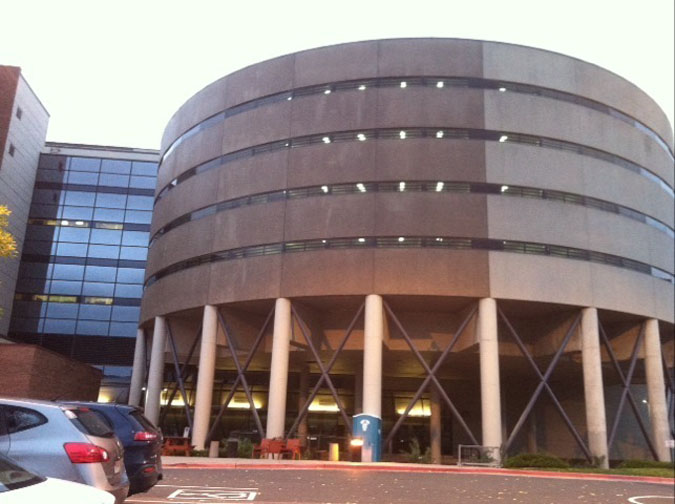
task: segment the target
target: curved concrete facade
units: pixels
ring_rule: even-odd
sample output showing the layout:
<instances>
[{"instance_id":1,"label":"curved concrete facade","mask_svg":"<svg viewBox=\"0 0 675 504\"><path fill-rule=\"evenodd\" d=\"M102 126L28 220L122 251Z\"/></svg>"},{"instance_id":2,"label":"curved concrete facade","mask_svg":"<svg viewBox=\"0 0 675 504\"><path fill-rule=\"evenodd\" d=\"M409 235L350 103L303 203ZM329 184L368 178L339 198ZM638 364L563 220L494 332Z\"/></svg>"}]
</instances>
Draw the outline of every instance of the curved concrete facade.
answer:
<instances>
[{"instance_id":1,"label":"curved concrete facade","mask_svg":"<svg viewBox=\"0 0 675 504\"><path fill-rule=\"evenodd\" d=\"M261 312L279 299L295 300L324 321L370 295L391 300L419 331L433 334L414 313L459 313L474 300L494 299L515 317L550 326L540 339L556 338L551 315L593 308L612 325L657 320L664 340L673 328L673 135L665 115L647 95L623 78L589 63L547 51L501 43L447 39L408 39L360 42L313 49L252 65L210 84L187 101L171 119L164 133L141 322L148 330L157 317L176 317L196 331L204 305ZM318 324L325 335L349 322ZM398 342L385 340L385 347L395 350ZM352 349L368 348L357 341Z\"/></svg>"}]
</instances>

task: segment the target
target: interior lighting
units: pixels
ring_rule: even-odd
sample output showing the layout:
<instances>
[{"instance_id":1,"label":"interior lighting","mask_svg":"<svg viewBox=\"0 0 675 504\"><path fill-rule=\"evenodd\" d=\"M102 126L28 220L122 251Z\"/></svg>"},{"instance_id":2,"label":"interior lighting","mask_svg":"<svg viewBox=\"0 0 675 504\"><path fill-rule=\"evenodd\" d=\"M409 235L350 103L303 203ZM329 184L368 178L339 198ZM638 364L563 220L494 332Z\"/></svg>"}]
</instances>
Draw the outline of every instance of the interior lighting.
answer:
<instances>
[{"instance_id":1,"label":"interior lighting","mask_svg":"<svg viewBox=\"0 0 675 504\"><path fill-rule=\"evenodd\" d=\"M505 87L501 87L500 86L499 91L503 93L504 92L506 92L506 88Z\"/></svg>"},{"instance_id":2,"label":"interior lighting","mask_svg":"<svg viewBox=\"0 0 675 504\"><path fill-rule=\"evenodd\" d=\"M362 133L357 134L358 141L365 141L366 139L366 135Z\"/></svg>"},{"instance_id":3,"label":"interior lighting","mask_svg":"<svg viewBox=\"0 0 675 504\"><path fill-rule=\"evenodd\" d=\"M406 81L402 81L400 84L401 89L402 88L406 88L407 87L407 83Z\"/></svg>"},{"instance_id":4,"label":"interior lighting","mask_svg":"<svg viewBox=\"0 0 675 504\"><path fill-rule=\"evenodd\" d=\"M508 139L508 135L503 135L499 138L499 142L502 143L506 142Z\"/></svg>"},{"instance_id":5,"label":"interior lighting","mask_svg":"<svg viewBox=\"0 0 675 504\"><path fill-rule=\"evenodd\" d=\"M350 441L350 445L353 446L363 446L364 442L362 438L354 438Z\"/></svg>"},{"instance_id":6,"label":"interior lighting","mask_svg":"<svg viewBox=\"0 0 675 504\"><path fill-rule=\"evenodd\" d=\"M443 190L444 186L444 182L440 181L436 183L436 192L440 192Z\"/></svg>"},{"instance_id":7,"label":"interior lighting","mask_svg":"<svg viewBox=\"0 0 675 504\"><path fill-rule=\"evenodd\" d=\"M323 193L328 193L329 189L327 185L323 185L322 187L321 185L321 189Z\"/></svg>"},{"instance_id":8,"label":"interior lighting","mask_svg":"<svg viewBox=\"0 0 675 504\"><path fill-rule=\"evenodd\" d=\"M643 404L647 404L649 402L645 399L643 399L642 402Z\"/></svg>"},{"instance_id":9,"label":"interior lighting","mask_svg":"<svg viewBox=\"0 0 675 504\"><path fill-rule=\"evenodd\" d=\"M398 237L398 242L403 242L405 241L405 237Z\"/></svg>"},{"instance_id":10,"label":"interior lighting","mask_svg":"<svg viewBox=\"0 0 675 504\"><path fill-rule=\"evenodd\" d=\"M356 185L358 190L361 192L366 192L366 188L364 184L362 183L357 183Z\"/></svg>"},{"instance_id":11,"label":"interior lighting","mask_svg":"<svg viewBox=\"0 0 675 504\"><path fill-rule=\"evenodd\" d=\"M439 139L443 138L444 134L445 133L441 130L440 130L436 132L436 138Z\"/></svg>"},{"instance_id":12,"label":"interior lighting","mask_svg":"<svg viewBox=\"0 0 675 504\"><path fill-rule=\"evenodd\" d=\"M358 237L358 241L359 243L363 243L365 242L365 238L360 237L359 239Z\"/></svg>"},{"instance_id":13,"label":"interior lighting","mask_svg":"<svg viewBox=\"0 0 675 504\"><path fill-rule=\"evenodd\" d=\"M328 242L327 241L326 239L322 239L322 243L324 244Z\"/></svg>"},{"instance_id":14,"label":"interior lighting","mask_svg":"<svg viewBox=\"0 0 675 504\"><path fill-rule=\"evenodd\" d=\"M443 238L439 237L437 237L436 240L438 242L442 242L443 240Z\"/></svg>"},{"instance_id":15,"label":"interior lighting","mask_svg":"<svg viewBox=\"0 0 675 504\"><path fill-rule=\"evenodd\" d=\"M290 144L287 142L285 143L285 147L289 147Z\"/></svg>"},{"instance_id":16,"label":"interior lighting","mask_svg":"<svg viewBox=\"0 0 675 504\"><path fill-rule=\"evenodd\" d=\"M410 410L408 414L409 417L431 417L431 411L429 401L421 399L417 401L413 407ZM396 413L399 415L403 415L408 405L408 400L404 399L396 399Z\"/></svg>"},{"instance_id":17,"label":"interior lighting","mask_svg":"<svg viewBox=\"0 0 675 504\"><path fill-rule=\"evenodd\" d=\"M85 225L84 221L76 221L75 224L77 226L83 226Z\"/></svg>"},{"instance_id":18,"label":"interior lighting","mask_svg":"<svg viewBox=\"0 0 675 504\"><path fill-rule=\"evenodd\" d=\"M399 184L399 191L403 192L404 190L405 192L406 183L403 181L402 180Z\"/></svg>"},{"instance_id":19,"label":"interior lighting","mask_svg":"<svg viewBox=\"0 0 675 504\"><path fill-rule=\"evenodd\" d=\"M406 137L406 132L402 130L399 134L400 138L401 139L405 139Z\"/></svg>"},{"instance_id":20,"label":"interior lighting","mask_svg":"<svg viewBox=\"0 0 675 504\"><path fill-rule=\"evenodd\" d=\"M330 137L326 136L322 138L322 141L326 144L330 144L331 142L331 141Z\"/></svg>"},{"instance_id":21,"label":"interior lighting","mask_svg":"<svg viewBox=\"0 0 675 504\"><path fill-rule=\"evenodd\" d=\"M509 188L509 186L507 185L502 185L501 187L501 191L502 193L507 191Z\"/></svg>"},{"instance_id":22,"label":"interior lighting","mask_svg":"<svg viewBox=\"0 0 675 504\"><path fill-rule=\"evenodd\" d=\"M67 220L62 220L61 223L61 225L67 226L69 225L69 221Z\"/></svg>"},{"instance_id":23,"label":"interior lighting","mask_svg":"<svg viewBox=\"0 0 675 504\"><path fill-rule=\"evenodd\" d=\"M364 91L362 90L366 90L367 86L366 88L366 85L363 85L363 84L359 86L358 89L359 90Z\"/></svg>"},{"instance_id":24,"label":"interior lighting","mask_svg":"<svg viewBox=\"0 0 675 504\"><path fill-rule=\"evenodd\" d=\"M288 96L287 99L289 101L290 101L294 98L292 96Z\"/></svg>"},{"instance_id":25,"label":"interior lighting","mask_svg":"<svg viewBox=\"0 0 675 504\"><path fill-rule=\"evenodd\" d=\"M439 89L444 87L444 83L443 81L439 81L436 83L436 87L439 88Z\"/></svg>"},{"instance_id":26,"label":"interior lighting","mask_svg":"<svg viewBox=\"0 0 675 504\"><path fill-rule=\"evenodd\" d=\"M238 400L233 398L229 403L227 407L229 409L250 409L250 403L246 400ZM254 399L253 401L255 409L260 409L262 406L260 402Z\"/></svg>"},{"instance_id":27,"label":"interior lighting","mask_svg":"<svg viewBox=\"0 0 675 504\"><path fill-rule=\"evenodd\" d=\"M327 95L331 93L331 90L330 89L326 89L324 92L325 95Z\"/></svg>"},{"instance_id":28,"label":"interior lighting","mask_svg":"<svg viewBox=\"0 0 675 504\"><path fill-rule=\"evenodd\" d=\"M333 398L318 398L318 397L313 400L308 409L309 411L314 412L339 412L339 408Z\"/></svg>"}]
</instances>

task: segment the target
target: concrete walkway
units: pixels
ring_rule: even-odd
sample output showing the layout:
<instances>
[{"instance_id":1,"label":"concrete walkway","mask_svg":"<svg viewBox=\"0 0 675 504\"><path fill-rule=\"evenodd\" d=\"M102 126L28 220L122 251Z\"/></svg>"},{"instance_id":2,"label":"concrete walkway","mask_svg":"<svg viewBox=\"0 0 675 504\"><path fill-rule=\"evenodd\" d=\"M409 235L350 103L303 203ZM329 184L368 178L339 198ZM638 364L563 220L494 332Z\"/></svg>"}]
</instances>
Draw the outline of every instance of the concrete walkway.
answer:
<instances>
[{"instance_id":1,"label":"concrete walkway","mask_svg":"<svg viewBox=\"0 0 675 504\"><path fill-rule=\"evenodd\" d=\"M163 456L162 460L164 469L227 469L250 470L354 470L400 472L435 473L449 473L473 475L496 475L518 477L547 478L552 479L576 479L600 481L615 481L652 483L673 486L674 482L669 478L639 476L559 472L535 470L520 470L485 467L476 467L445 465L402 463L384 462L372 463L337 462L314 460L290 460L192 457Z\"/></svg>"}]
</instances>

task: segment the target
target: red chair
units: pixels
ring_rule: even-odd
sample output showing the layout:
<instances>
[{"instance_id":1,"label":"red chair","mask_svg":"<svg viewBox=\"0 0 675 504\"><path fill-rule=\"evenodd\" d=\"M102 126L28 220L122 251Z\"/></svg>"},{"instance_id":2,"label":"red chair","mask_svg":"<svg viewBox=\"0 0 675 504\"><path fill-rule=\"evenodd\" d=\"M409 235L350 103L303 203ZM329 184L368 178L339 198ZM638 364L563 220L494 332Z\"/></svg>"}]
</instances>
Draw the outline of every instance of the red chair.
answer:
<instances>
[{"instance_id":1,"label":"red chair","mask_svg":"<svg viewBox=\"0 0 675 504\"><path fill-rule=\"evenodd\" d=\"M302 457L302 450L301 443L300 439L287 439L285 447L282 453L282 459L284 455L289 455L292 460L298 459L299 461Z\"/></svg>"},{"instance_id":2,"label":"red chair","mask_svg":"<svg viewBox=\"0 0 675 504\"><path fill-rule=\"evenodd\" d=\"M273 458L281 458L284 447L284 441L280 439L270 439L268 447L267 454L272 455Z\"/></svg>"},{"instance_id":3,"label":"red chair","mask_svg":"<svg viewBox=\"0 0 675 504\"><path fill-rule=\"evenodd\" d=\"M254 446L253 451L252 457L255 458L257 457L262 458L266 456L269 452L269 448L271 439L262 439L260 444Z\"/></svg>"}]
</instances>

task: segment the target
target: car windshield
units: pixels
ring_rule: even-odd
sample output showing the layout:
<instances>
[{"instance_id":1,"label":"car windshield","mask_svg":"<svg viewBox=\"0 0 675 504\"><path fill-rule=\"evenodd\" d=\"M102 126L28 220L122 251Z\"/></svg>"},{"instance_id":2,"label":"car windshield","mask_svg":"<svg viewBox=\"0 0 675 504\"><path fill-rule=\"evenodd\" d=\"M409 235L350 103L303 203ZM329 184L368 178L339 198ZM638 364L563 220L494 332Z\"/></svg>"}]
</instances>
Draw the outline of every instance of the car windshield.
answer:
<instances>
[{"instance_id":1,"label":"car windshield","mask_svg":"<svg viewBox=\"0 0 675 504\"><path fill-rule=\"evenodd\" d=\"M114 437L114 432L110 426L100 415L100 414L86 407L79 407L75 408L70 408L66 410L66 414L82 433L98 437Z\"/></svg>"},{"instance_id":2,"label":"car windshield","mask_svg":"<svg viewBox=\"0 0 675 504\"><path fill-rule=\"evenodd\" d=\"M45 480L41 477L29 472L12 462L4 456L0 455L0 493L1 493L33 485Z\"/></svg>"}]
</instances>

